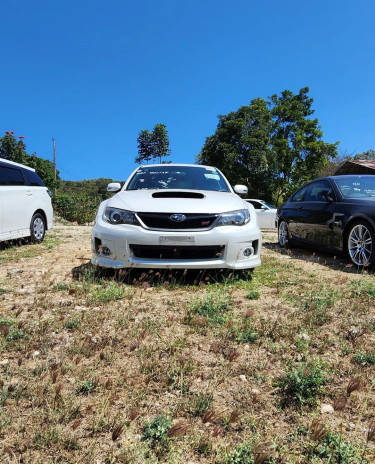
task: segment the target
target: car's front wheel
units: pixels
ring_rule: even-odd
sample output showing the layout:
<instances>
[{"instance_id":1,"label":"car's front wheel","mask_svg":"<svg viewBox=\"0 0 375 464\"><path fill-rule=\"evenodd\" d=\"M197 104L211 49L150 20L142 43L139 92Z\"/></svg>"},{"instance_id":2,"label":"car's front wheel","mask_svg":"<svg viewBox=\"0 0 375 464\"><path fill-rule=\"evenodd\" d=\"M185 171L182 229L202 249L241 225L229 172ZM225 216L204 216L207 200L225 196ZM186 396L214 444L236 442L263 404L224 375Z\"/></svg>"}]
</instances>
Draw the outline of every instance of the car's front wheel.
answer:
<instances>
[{"instance_id":1,"label":"car's front wheel","mask_svg":"<svg viewBox=\"0 0 375 464\"><path fill-rule=\"evenodd\" d=\"M285 247L287 245L291 246L292 245L291 240L289 237L289 232L287 223L284 219L279 222L278 229L278 242L281 247Z\"/></svg>"},{"instance_id":2,"label":"car's front wheel","mask_svg":"<svg viewBox=\"0 0 375 464\"><path fill-rule=\"evenodd\" d=\"M45 223L44 219L42 215L38 213L36 213L32 218L30 226L30 232L31 240L34 242L39 243L43 241L45 234L46 226L45 228Z\"/></svg>"},{"instance_id":3,"label":"car's front wheel","mask_svg":"<svg viewBox=\"0 0 375 464\"><path fill-rule=\"evenodd\" d=\"M371 225L364 221L358 221L350 225L347 236L347 250L348 256L354 265L358 267L363 267L367 265L374 264L375 260L375 232Z\"/></svg>"}]
</instances>

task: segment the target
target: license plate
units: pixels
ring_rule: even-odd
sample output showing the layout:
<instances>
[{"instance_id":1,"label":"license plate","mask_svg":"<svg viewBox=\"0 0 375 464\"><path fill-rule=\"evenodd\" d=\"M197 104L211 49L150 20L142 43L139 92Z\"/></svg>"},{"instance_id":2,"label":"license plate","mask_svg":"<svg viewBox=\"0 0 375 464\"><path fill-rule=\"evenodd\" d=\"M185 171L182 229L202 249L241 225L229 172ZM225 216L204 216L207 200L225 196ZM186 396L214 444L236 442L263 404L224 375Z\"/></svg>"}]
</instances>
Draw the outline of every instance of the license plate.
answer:
<instances>
[{"instance_id":1,"label":"license plate","mask_svg":"<svg viewBox=\"0 0 375 464\"><path fill-rule=\"evenodd\" d=\"M160 236L159 239L159 244L164 245L169 245L167 244L176 245L182 245L184 244L191 245L195 243L195 237L193 236Z\"/></svg>"}]
</instances>

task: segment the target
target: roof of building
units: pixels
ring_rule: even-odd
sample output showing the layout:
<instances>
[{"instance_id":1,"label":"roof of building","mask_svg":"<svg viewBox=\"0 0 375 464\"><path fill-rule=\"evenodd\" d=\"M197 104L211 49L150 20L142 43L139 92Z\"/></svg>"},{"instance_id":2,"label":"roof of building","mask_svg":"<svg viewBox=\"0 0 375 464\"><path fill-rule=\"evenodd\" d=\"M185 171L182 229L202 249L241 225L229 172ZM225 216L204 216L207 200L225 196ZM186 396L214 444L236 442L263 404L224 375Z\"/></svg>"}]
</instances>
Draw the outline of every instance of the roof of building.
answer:
<instances>
[{"instance_id":1,"label":"roof of building","mask_svg":"<svg viewBox=\"0 0 375 464\"><path fill-rule=\"evenodd\" d=\"M335 175L350 174L375 174L375 160L347 160L336 170Z\"/></svg>"}]
</instances>

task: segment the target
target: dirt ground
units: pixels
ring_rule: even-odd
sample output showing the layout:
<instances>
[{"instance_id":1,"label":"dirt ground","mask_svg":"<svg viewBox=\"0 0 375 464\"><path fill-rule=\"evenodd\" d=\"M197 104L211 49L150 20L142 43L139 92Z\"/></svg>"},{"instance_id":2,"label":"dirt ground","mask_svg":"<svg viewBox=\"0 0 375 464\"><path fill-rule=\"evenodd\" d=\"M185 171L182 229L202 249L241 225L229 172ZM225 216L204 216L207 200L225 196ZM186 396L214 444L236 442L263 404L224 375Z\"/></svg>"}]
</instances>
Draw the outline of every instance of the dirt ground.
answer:
<instances>
[{"instance_id":1,"label":"dirt ground","mask_svg":"<svg viewBox=\"0 0 375 464\"><path fill-rule=\"evenodd\" d=\"M201 286L152 286L143 275L131 286L107 279L104 284L89 280L91 227L58 224L50 231L44 244L5 248L0 253L0 303L1 335L0 380L3 391L0 419L0 461L8 463L155 463L221 463L254 462L230 458L230 452L250 439L273 444L271 462L293 464L329 462L324 460L307 461L305 453L317 453L318 445L309 446L314 420L355 446L359 443L357 456L374 456L373 444L366 444L366 434L375 419L375 376L371 353L375 353L375 316L373 275L355 270L343 257L300 249L282 250L278 247L276 231L263 231L263 265L255 270L249 282L210 287L210 281L202 279ZM274 381L292 365L307 365L317 357L326 364L328 383L314 408L280 408L280 393ZM167 443L144 442L145 425L162 413L177 426L176 436ZM230 311L225 323L213 322L194 312L194 301L207 302L207 294L230 302ZM328 461L352 464L372 462L358 458ZM370 362L361 365L353 361L360 354L368 353ZM344 408L334 410L335 400L347 394ZM258 338L242 340L245 329L254 331ZM354 392L346 393L352 379L361 379ZM117 426L119 438L113 437Z\"/></svg>"},{"instance_id":2,"label":"dirt ground","mask_svg":"<svg viewBox=\"0 0 375 464\"><path fill-rule=\"evenodd\" d=\"M78 226L57 224L50 233L58 235L61 243L51 251L47 250L38 256L21 258L16 262L7 260L0 265L0 279L5 278L10 275L17 276L20 287L16 293L19 301L23 301L35 292L35 288L44 283L47 278L49 282L60 283L70 283L72 279L72 270L90 261L91 257L91 246L90 242L91 232L91 226ZM328 279L334 279L344 271L354 275L362 275L352 267L344 257L326 253L314 252L310 250L294 249L289 252L282 252L277 243L277 232L271 229L262 231L263 239L263 245L262 256L269 256L276 255L281 259L296 262L306 273L315 271L321 273Z\"/></svg>"}]
</instances>

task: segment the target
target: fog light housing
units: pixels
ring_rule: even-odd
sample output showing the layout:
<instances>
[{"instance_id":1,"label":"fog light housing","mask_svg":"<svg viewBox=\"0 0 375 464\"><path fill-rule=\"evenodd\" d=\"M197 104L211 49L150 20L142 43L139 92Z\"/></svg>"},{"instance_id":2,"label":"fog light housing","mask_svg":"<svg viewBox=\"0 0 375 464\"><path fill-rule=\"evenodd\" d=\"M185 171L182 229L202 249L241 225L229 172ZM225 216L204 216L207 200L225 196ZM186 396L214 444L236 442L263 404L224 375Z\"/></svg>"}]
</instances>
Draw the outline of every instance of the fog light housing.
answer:
<instances>
[{"instance_id":1,"label":"fog light housing","mask_svg":"<svg viewBox=\"0 0 375 464\"><path fill-rule=\"evenodd\" d=\"M103 244L100 248L100 253L103 255L107 256L111 255L111 251L107 246L103 246Z\"/></svg>"},{"instance_id":2,"label":"fog light housing","mask_svg":"<svg viewBox=\"0 0 375 464\"><path fill-rule=\"evenodd\" d=\"M248 247L243 251L243 255L246 259L247 258L251 257L254 253L254 249L251 245L250 247Z\"/></svg>"}]
</instances>

